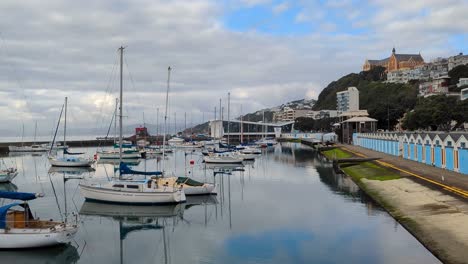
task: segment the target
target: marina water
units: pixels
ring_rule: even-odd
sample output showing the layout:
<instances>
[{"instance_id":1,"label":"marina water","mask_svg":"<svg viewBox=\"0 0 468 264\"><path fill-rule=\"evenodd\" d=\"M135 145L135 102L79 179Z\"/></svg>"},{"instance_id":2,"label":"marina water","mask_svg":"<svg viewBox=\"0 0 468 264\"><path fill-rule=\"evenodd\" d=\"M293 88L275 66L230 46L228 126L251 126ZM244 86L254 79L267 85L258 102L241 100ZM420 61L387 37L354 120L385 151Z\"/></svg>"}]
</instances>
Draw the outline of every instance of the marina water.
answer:
<instances>
[{"instance_id":1,"label":"marina water","mask_svg":"<svg viewBox=\"0 0 468 264\"><path fill-rule=\"evenodd\" d=\"M85 202L78 189L79 177L92 178L106 181L117 173L114 164L96 164L96 171L51 169L46 155L38 156L26 155L8 156L3 159L8 164L16 164L20 172L11 184L2 184L0 189L45 193L46 197L30 202L34 214L44 219L61 219L79 217L80 227L73 243L66 246L28 250L0 251L1 263L440 263L437 259L387 213L360 191L350 178L335 173L330 163L322 160L314 150L298 143L283 143L274 147L266 149L258 159L241 167L206 167L199 152L178 150L167 158L165 171L180 176L187 175L197 180L217 183L218 195L189 197L186 204L159 206L128 206ZM139 162L134 168L147 171L161 169L161 160L156 157ZM76 151L87 151L91 156L96 150L92 148L80 149Z\"/></svg>"}]
</instances>

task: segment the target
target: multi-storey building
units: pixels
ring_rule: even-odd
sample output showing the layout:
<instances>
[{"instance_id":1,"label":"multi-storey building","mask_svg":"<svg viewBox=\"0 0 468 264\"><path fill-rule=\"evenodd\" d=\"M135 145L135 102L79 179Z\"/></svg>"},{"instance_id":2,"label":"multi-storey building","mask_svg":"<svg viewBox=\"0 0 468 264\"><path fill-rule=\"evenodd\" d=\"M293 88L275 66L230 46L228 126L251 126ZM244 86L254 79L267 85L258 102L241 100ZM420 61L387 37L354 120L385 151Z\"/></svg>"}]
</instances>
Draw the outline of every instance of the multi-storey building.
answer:
<instances>
[{"instance_id":1,"label":"multi-storey building","mask_svg":"<svg viewBox=\"0 0 468 264\"><path fill-rule=\"evenodd\" d=\"M305 109L294 109L290 107L286 107L282 110L274 113L273 116L273 120L276 122L285 122L294 121L296 118L301 117L307 116L307 114L312 111L311 110Z\"/></svg>"},{"instance_id":2,"label":"multi-storey building","mask_svg":"<svg viewBox=\"0 0 468 264\"><path fill-rule=\"evenodd\" d=\"M468 86L468 78L460 78L458 84L457 82L457 87L459 87Z\"/></svg>"},{"instance_id":3,"label":"multi-storey building","mask_svg":"<svg viewBox=\"0 0 468 264\"><path fill-rule=\"evenodd\" d=\"M438 94L447 94L448 92L449 80L451 79L447 76L445 76L433 80L428 82L421 83L419 86L419 96L423 96L425 97Z\"/></svg>"},{"instance_id":4,"label":"multi-storey building","mask_svg":"<svg viewBox=\"0 0 468 264\"><path fill-rule=\"evenodd\" d=\"M346 91L338 92L337 93L337 111L339 112L354 111L359 110L359 92L357 88L355 87L349 87Z\"/></svg>"},{"instance_id":5,"label":"multi-storey building","mask_svg":"<svg viewBox=\"0 0 468 264\"><path fill-rule=\"evenodd\" d=\"M388 72L387 77L387 82L392 83L406 83L412 80L426 81L440 78L448 75L448 59L442 58L437 58L431 62L417 66L412 69L399 70Z\"/></svg>"},{"instance_id":6,"label":"multi-storey building","mask_svg":"<svg viewBox=\"0 0 468 264\"><path fill-rule=\"evenodd\" d=\"M468 64L468 55L463 55L463 53L459 53L458 55L452 56L448 58L448 71L449 71L456 67L456 66Z\"/></svg>"},{"instance_id":7,"label":"multi-storey building","mask_svg":"<svg viewBox=\"0 0 468 264\"><path fill-rule=\"evenodd\" d=\"M320 110L318 111L311 111L305 116L307 117L318 120L319 119L327 118L331 118L338 117L338 111L336 110Z\"/></svg>"}]
</instances>

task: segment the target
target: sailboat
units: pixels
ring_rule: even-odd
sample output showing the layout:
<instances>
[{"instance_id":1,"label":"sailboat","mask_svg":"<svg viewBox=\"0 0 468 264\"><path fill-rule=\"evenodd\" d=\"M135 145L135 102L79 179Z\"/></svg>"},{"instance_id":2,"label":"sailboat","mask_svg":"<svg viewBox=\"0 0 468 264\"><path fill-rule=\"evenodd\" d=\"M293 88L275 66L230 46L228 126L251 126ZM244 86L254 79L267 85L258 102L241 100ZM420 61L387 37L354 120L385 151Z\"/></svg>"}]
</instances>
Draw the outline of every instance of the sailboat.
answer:
<instances>
[{"instance_id":1,"label":"sailboat","mask_svg":"<svg viewBox=\"0 0 468 264\"><path fill-rule=\"evenodd\" d=\"M23 123L22 130L22 135L21 142L21 146L14 146L12 145L8 146L9 152L45 152L48 150L46 146L44 145L36 144L37 124L37 122L36 121L34 136L34 143L30 145L25 146L24 143L24 125Z\"/></svg>"},{"instance_id":2,"label":"sailboat","mask_svg":"<svg viewBox=\"0 0 468 264\"><path fill-rule=\"evenodd\" d=\"M15 192L0 192L0 198L19 200L24 201L21 203L13 203L0 207L0 249L17 248L27 248L51 246L70 242L77 231L77 218L74 223L58 222L51 220L40 220L33 215L27 202L43 196L42 194ZM16 207L22 207L22 210L12 209Z\"/></svg>"},{"instance_id":3,"label":"sailboat","mask_svg":"<svg viewBox=\"0 0 468 264\"><path fill-rule=\"evenodd\" d=\"M94 162L94 160L90 158L74 157L70 157L67 155L79 155L84 153L71 153L67 151L69 150L65 148L63 151L63 157L60 158L58 157L49 156L49 161L52 166L65 167L90 167ZM64 107L65 107L64 130L64 141L63 145L66 146L66 128L67 122L66 124L67 116L67 103L68 101L66 96L65 98L65 102ZM54 134L54 139L51 146L52 146L54 145L55 141L55 136ZM60 117L59 119L59 124L60 122ZM58 130L58 126L57 124L57 128ZM55 135L57 132L56 130Z\"/></svg>"},{"instance_id":4,"label":"sailboat","mask_svg":"<svg viewBox=\"0 0 468 264\"><path fill-rule=\"evenodd\" d=\"M138 175L153 176L151 179L155 180L158 185L163 186L180 186L183 190L186 195L201 195L214 194L215 185L210 183L205 183L197 181L187 177L165 177L164 172L158 171L151 172L141 171L137 171L129 168L127 164L121 163L119 169L121 175ZM168 81L166 95L166 106L165 115L164 130L162 150L162 158L163 164L162 166L164 171L164 165L166 149L167 121L167 112L169 93L170 73L171 69L169 66L168 73ZM131 177L130 180L134 180Z\"/></svg>"},{"instance_id":5,"label":"sailboat","mask_svg":"<svg viewBox=\"0 0 468 264\"><path fill-rule=\"evenodd\" d=\"M114 137L114 149L106 150L101 150L96 152L97 157L102 160L106 159L120 160L121 156L124 159L138 159L143 157L142 153L137 149L135 149L131 143L130 144L124 143L126 144L117 144L115 140L117 137L116 133L117 121L117 113L119 100L117 98L116 101L115 110L113 115L114 127L115 134ZM120 147L124 148L124 150L119 150ZM111 122L112 125L112 119ZM110 131L110 126L109 129Z\"/></svg>"},{"instance_id":6,"label":"sailboat","mask_svg":"<svg viewBox=\"0 0 468 264\"><path fill-rule=\"evenodd\" d=\"M122 179L122 175L119 174L119 179L110 181L102 184L100 183L87 182L79 184L80 190L86 200L105 202L129 204L153 204L176 203L186 202L184 191L180 185L171 185L159 184L156 176L151 178L138 181ZM123 63L123 55L124 47L120 47L120 82L119 133L119 154L120 164L122 165L123 152L122 149L123 140L122 136L123 122Z\"/></svg>"}]
</instances>

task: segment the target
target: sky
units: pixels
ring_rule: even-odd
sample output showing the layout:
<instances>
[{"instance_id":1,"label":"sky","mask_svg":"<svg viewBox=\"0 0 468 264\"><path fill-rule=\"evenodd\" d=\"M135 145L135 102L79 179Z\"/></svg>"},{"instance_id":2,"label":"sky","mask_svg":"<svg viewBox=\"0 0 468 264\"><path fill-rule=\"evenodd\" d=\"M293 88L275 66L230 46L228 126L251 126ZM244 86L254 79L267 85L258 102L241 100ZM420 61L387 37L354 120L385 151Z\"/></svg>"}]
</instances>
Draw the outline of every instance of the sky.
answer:
<instances>
[{"instance_id":1,"label":"sky","mask_svg":"<svg viewBox=\"0 0 468 264\"><path fill-rule=\"evenodd\" d=\"M374 0L370 1L350 0L145 0L126 1L104 0L63 1L59 0L2 0L0 22L0 133L20 133L23 123L30 134L36 120L42 133L51 133L58 116L65 97L69 98L68 122L71 129L91 128L103 131L110 121L118 91L118 47L125 46L124 59L124 124L156 123L157 107L163 117L168 66L172 66L169 111L171 120L176 112L178 122L182 122L185 111L189 123L196 123L213 118L214 107L227 101L227 92L231 93L231 116L239 116L241 107L244 113L278 105L296 99L315 98L328 83L348 73L359 72L365 59L378 59L388 57L393 47L400 53L421 53L426 61L468 51L468 0Z\"/></svg>"}]
</instances>

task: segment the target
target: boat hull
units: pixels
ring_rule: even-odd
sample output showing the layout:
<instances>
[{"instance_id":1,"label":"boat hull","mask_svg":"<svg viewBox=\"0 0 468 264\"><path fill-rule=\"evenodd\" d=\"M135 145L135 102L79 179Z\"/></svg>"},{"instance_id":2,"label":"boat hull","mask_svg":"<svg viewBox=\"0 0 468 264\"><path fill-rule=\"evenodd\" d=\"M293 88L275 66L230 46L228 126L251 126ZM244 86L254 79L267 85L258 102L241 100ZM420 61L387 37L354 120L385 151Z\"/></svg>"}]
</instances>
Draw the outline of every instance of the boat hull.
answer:
<instances>
[{"instance_id":1,"label":"boat hull","mask_svg":"<svg viewBox=\"0 0 468 264\"><path fill-rule=\"evenodd\" d=\"M50 164L55 167L89 167L95 162L92 160L84 160L66 161L58 160L54 159L50 159Z\"/></svg>"},{"instance_id":2,"label":"boat hull","mask_svg":"<svg viewBox=\"0 0 468 264\"><path fill-rule=\"evenodd\" d=\"M189 196L194 195L200 195L215 194L214 189L215 189L215 185L206 183L202 186L192 186L184 185L183 188L185 195Z\"/></svg>"},{"instance_id":3,"label":"boat hull","mask_svg":"<svg viewBox=\"0 0 468 264\"><path fill-rule=\"evenodd\" d=\"M43 229L27 229L11 228L6 233L5 229L0 229L0 249L6 249L31 248L52 246L66 243L70 242L73 237L77 231L77 226L71 226L59 227L57 226L55 231L51 231L49 228Z\"/></svg>"},{"instance_id":4,"label":"boat hull","mask_svg":"<svg viewBox=\"0 0 468 264\"><path fill-rule=\"evenodd\" d=\"M184 191L180 190L166 191L156 192L142 192L120 191L115 190L111 189L80 184L79 186L81 194L85 197L86 200L112 203L129 204L164 204L179 203L187 201L186 200Z\"/></svg>"},{"instance_id":5,"label":"boat hull","mask_svg":"<svg viewBox=\"0 0 468 264\"><path fill-rule=\"evenodd\" d=\"M243 160L242 158L215 158L207 156L205 156L204 159L205 163L220 164L241 164Z\"/></svg>"},{"instance_id":6,"label":"boat hull","mask_svg":"<svg viewBox=\"0 0 468 264\"><path fill-rule=\"evenodd\" d=\"M98 155L100 159L118 159L120 158L120 154L117 152L98 152L97 155ZM137 152L133 153L122 153L122 159L137 159L141 158L141 154Z\"/></svg>"},{"instance_id":7,"label":"boat hull","mask_svg":"<svg viewBox=\"0 0 468 264\"><path fill-rule=\"evenodd\" d=\"M44 147L34 147L34 148L30 146L25 146L21 147L15 146L9 146L9 152L44 152L48 151L48 149Z\"/></svg>"}]
</instances>

